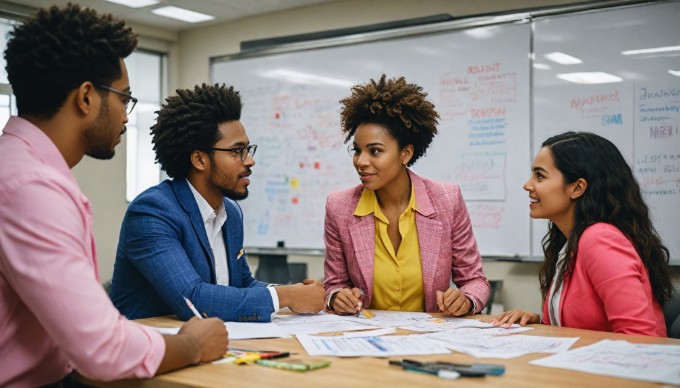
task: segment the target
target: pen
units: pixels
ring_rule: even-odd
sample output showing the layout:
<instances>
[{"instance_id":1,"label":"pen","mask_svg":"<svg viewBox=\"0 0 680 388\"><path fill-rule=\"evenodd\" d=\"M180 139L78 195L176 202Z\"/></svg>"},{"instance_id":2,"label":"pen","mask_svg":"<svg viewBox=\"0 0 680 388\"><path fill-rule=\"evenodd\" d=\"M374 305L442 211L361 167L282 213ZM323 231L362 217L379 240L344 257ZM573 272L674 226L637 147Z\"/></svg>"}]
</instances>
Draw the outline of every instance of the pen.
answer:
<instances>
[{"instance_id":1,"label":"pen","mask_svg":"<svg viewBox=\"0 0 680 388\"><path fill-rule=\"evenodd\" d=\"M457 379L461 377L461 373L455 371L449 370L440 370L426 369L413 366L406 366L405 364L404 369L407 370L423 373L436 375L440 378L447 379Z\"/></svg>"},{"instance_id":2,"label":"pen","mask_svg":"<svg viewBox=\"0 0 680 388\"><path fill-rule=\"evenodd\" d=\"M401 365L403 369L421 372L425 373L436 374L441 371L452 371L457 373L463 377L483 377L488 374L500 375L504 372L504 368L502 365L490 364L472 364L468 365L464 364L456 364L444 362L424 362L413 360L403 359L405 360L390 360L389 365ZM502 368L502 371L501 371L496 368ZM492 366L495 368L490 368Z\"/></svg>"},{"instance_id":3,"label":"pen","mask_svg":"<svg viewBox=\"0 0 680 388\"><path fill-rule=\"evenodd\" d=\"M187 305L196 317L200 319L204 319L198 311L193 304L188 298L184 297L183 297Z\"/></svg>"},{"instance_id":4,"label":"pen","mask_svg":"<svg viewBox=\"0 0 680 388\"><path fill-rule=\"evenodd\" d=\"M362 299L361 301L360 299L359 304L357 307L357 311L355 315L357 317L359 317L361 311ZM360 295L362 298L365 295L363 290L361 289L359 289Z\"/></svg>"}]
</instances>

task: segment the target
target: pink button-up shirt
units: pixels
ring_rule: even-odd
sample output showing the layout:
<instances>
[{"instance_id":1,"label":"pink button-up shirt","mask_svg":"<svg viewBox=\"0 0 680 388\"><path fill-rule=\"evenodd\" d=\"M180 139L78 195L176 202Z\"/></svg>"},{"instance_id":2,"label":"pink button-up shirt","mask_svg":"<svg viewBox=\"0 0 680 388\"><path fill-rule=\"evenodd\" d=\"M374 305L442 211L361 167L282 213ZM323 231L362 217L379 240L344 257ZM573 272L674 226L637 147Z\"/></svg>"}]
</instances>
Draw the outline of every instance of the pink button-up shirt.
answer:
<instances>
[{"instance_id":1,"label":"pink button-up shirt","mask_svg":"<svg viewBox=\"0 0 680 388\"><path fill-rule=\"evenodd\" d=\"M0 386L39 386L59 381L74 369L91 378L102 380L152 376L158 368L165 352L164 340L159 333L126 320L112 304L99 282L90 203L81 191L65 160L51 140L37 127L23 118L11 117L0 137Z\"/></svg>"}]
</instances>

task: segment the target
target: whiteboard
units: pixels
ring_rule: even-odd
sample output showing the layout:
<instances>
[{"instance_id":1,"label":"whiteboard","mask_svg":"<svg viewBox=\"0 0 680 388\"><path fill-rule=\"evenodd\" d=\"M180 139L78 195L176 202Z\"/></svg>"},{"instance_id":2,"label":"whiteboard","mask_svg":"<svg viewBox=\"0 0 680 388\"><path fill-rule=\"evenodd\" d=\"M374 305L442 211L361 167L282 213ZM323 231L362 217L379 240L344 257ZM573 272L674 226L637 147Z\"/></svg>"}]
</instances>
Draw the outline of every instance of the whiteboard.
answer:
<instances>
[{"instance_id":1,"label":"whiteboard","mask_svg":"<svg viewBox=\"0 0 680 388\"><path fill-rule=\"evenodd\" d=\"M388 77L405 76L407 81L422 85L441 116L439 131L426 155L412 167L422 177L460 184L482 254L489 256L528 256L530 252L530 221L527 214L526 197L521 188L530 160L530 62L530 23L524 22L448 31L323 48L214 61L212 65L212 81L233 85L241 92L244 105L242 120L252 144L258 145L248 199L240 202L245 216L245 240L248 247L276 247L279 241L292 248L323 249L324 199L331 192L355 186L360 183L345 145L339 122L340 100L349 95L351 86L379 78L384 72Z\"/></svg>"},{"instance_id":2,"label":"whiteboard","mask_svg":"<svg viewBox=\"0 0 680 388\"><path fill-rule=\"evenodd\" d=\"M680 219L680 90L680 2L661 3L575 14L570 14L537 19L534 26L533 119L532 156L547 137L569 130L584 130L597 133L609 139L617 145L633 168L652 213L653 222L660 234L663 242L670 249L673 264L680 264L680 243L678 223ZM621 78L618 82L594 84L580 84L564 80L564 74L572 74L578 72L603 72ZM541 256L540 242L547 229L547 222L532 221L533 254ZM560 52L579 59L581 63L568 65L555 63L546 58L546 54ZM637 52L632 50L656 48L657 52Z\"/></svg>"}]
</instances>

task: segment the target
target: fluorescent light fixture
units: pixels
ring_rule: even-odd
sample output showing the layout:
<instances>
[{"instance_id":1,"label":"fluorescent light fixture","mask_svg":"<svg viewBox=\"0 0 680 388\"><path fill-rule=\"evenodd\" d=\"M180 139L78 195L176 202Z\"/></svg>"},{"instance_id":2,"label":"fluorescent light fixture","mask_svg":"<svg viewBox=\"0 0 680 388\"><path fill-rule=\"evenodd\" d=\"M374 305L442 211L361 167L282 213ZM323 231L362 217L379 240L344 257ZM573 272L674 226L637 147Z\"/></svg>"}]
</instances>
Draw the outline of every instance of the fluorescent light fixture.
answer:
<instances>
[{"instance_id":1,"label":"fluorescent light fixture","mask_svg":"<svg viewBox=\"0 0 680 388\"><path fill-rule=\"evenodd\" d=\"M621 51L622 55L632 55L647 54L660 53L676 51L680 51L680 45L678 46L669 46L653 48L631 50Z\"/></svg>"},{"instance_id":2,"label":"fluorescent light fixture","mask_svg":"<svg viewBox=\"0 0 680 388\"><path fill-rule=\"evenodd\" d=\"M533 66L533 68L541 70L549 70L551 67L549 65L542 63L534 63Z\"/></svg>"},{"instance_id":3,"label":"fluorescent light fixture","mask_svg":"<svg viewBox=\"0 0 680 388\"><path fill-rule=\"evenodd\" d=\"M329 77L322 76L300 72L282 69L274 70L263 73L264 77L275 79L284 79L290 82L294 83L312 85L318 85L322 84L326 85L339 86L344 88L348 88L353 86L355 82L349 80L345 80Z\"/></svg>"},{"instance_id":4,"label":"fluorescent light fixture","mask_svg":"<svg viewBox=\"0 0 680 388\"><path fill-rule=\"evenodd\" d=\"M157 4L161 1L159 0L106 0L106 1L117 4L122 5L133 8L140 8L149 6Z\"/></svg>"},{"instance_id":5,"label":"fluorescent light fixture","mask_svg":"<svg viewBox=\"0 0 680 388\"><path fill-rule=\"evenodd\" d=\"M185 9L173 6L166 6L150 10L154 14L174 19L191 23L196 23L215 19L214 16L209 15Z\"/></svg>"},{"instance_id":6,"label":"fluorescent light fixture","mask_svg":"<svg viewBox=\"0 0 680 388\"><path fill-rule=\"evenodd\" d=\"M572 56L561 52L553 52L544 55L545 58L559 64L566 65L580 64L583 61L578 58Z\"/></svg>"},{"instance_id":7,"label":"fluorescent light fixture","mask_svg":"<svg viewBox=\"0 0 680 388\"><path fill-rule=\"evenodd\" d=\"M495 34L491 28L474 28L476 29L463 30L464 34L467 35L472 38L477 39L486 39L494 37Z\"/></svg>"},{"instance_id":8,"label":"fluorescent light fixture","mask_svg":"<svg viewBox=\"0 0 680 388\"><path fill-rule=\"evenodd\" d=\"M622 78L608 73L602 72L578 72L574 73L557 74L557 78L570 82L581 84L597 84L610 83L621 82L624 80Z\"/></svg>"},{"instance_id":9,"label":"fluorescent light fixture","mask_svg":"<svg viewBox=\"0 0 680 388\"><path fill-rule=\"evenodd\" d=\"M669 73L674 76L680 77L680 70L668 70Z\"/></svg>"}]
</instances>

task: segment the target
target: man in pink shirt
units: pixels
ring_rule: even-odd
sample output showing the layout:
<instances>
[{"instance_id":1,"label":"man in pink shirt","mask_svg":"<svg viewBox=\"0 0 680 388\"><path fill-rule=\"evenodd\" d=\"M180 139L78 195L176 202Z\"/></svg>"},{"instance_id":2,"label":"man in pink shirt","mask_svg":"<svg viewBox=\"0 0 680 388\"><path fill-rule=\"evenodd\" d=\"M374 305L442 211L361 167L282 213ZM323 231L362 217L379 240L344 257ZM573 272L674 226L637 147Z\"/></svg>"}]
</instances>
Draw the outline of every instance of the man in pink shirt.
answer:
<instances>
[{"instance_id":1,"label":"man in pink shirt","mask_svg":"<svg viewBox=\"0 0 680 388\"><path fill-rule=\"evenodd\" d=\"M143 378L188 365L217 359L225 353L228 341L225 326L220 319L193 319L184 325L177 336L166 336L126 320L113 306L99 282L90 206L70 170L86 155L99 159L112 158L136 99L131 96L127 72L123 59L136 47L137 37L124 23L75 5L41 11L11 32L5 54L8 76L17 100L18 116L9 120L0 139L0 341L0 386L39 386L68 382L73 370L96 380Z\"/></svg>"}]
</instances>

